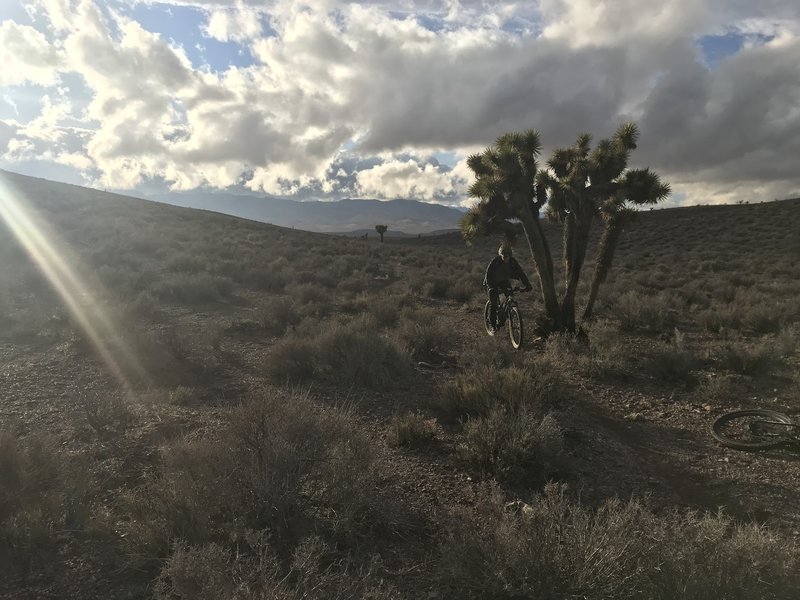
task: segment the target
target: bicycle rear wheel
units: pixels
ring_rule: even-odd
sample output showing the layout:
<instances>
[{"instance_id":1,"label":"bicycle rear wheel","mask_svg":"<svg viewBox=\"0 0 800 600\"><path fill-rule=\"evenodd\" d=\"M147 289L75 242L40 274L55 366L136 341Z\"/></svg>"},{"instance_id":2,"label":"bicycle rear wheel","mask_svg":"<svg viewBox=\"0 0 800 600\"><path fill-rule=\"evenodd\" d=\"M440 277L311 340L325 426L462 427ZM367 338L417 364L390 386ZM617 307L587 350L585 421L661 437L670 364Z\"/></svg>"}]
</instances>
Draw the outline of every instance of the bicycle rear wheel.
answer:
<instances>
[{"instance_id":1,"label":"bicycle rear wheel","mask_svg":"<svg viewBox=\"0 0 800 600\"><path fill-rule=\"evenodd\" d=\"M485 307L484 316L484 323L486 331L488 335L493 336L495 332L490 320L491 302L487 300Z\"/></svg>"},{"instance_id":2,"label":"bicycle rear wheel","mask_svg":"<svg viewBox=\"0 0 800 600\"><path fill-rule=\"evenodd\" d=\"M523 324L520 312L517 306L512 306L509 308L508 319L508 326L511 343L513 348L517 349L522 345L523 339Z\"/></svg>"},{"instance_id":3,"label":"bicycle rear wheel","mask_svg":"<svg viewBox=\"0 0 800 600\"><path fill-rule=\"evenodd\" d=\"M751 409L737 411L725 414L716 419L711 427L711 432L714 438L724 445L735 449L750 450L764 449L776 447L784 443L790 439L792 430L795 426L791 418L783 413L766 409Z\"/></svg>"}]
</instances>

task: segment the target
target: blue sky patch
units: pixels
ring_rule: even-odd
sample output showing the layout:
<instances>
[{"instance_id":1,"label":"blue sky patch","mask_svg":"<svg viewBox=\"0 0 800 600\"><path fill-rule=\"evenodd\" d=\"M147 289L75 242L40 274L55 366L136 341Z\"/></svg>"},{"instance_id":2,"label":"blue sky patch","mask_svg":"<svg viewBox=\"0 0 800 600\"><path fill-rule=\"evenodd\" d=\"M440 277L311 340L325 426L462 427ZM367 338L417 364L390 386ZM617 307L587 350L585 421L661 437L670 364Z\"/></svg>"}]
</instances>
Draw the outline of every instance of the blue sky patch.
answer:
<instances>
[{"instance_id":1,"label":"blue sky patch","mask_svg":"<svg viewBox=\"0 0 800 600\"><path fill-rule=\"evenodd\" d=\"M223 71L232 66L245 67L252 65L256 61L247 47L233 42L223 42L204 36L202 32L207 23L208 17L204 11L194 7L160 4L138 4L131 12L131 18L135 19L144 29L182 46L193 67L198 68L206 67L215 72Z\"/></svg>"},{"instance_id":2,"label":"blue sky patch","mask_svg":"<svg viewBox=\"0 0 800 600\"><path fill-rule=\"evenodd\" d=\"M755 42L758 44L768 43L774 37L765 35L745 35L737 33L729 33L724 35L710 35L699 38L698 43L702 51L705 64L712 70L716 69L722 61L738 52L744 47L746 42Z\"/></svg>"}]
</instances>

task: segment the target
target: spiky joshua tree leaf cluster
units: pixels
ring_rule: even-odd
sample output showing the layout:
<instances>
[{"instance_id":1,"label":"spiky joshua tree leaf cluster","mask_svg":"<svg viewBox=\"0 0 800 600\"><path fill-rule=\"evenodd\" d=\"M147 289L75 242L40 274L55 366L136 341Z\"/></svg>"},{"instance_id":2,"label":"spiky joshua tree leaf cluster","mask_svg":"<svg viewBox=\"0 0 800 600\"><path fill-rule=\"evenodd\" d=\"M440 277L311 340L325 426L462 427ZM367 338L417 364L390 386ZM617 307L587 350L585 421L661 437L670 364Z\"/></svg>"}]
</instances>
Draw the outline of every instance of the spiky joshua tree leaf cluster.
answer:
<instances>
[{"instance_id":1,"label":"spiky joshua tree leaf cluster","mask_svg":"<svg viewBox=\"0 0 800 600\"><path fill-rule=\"evenodd\" d=\"M603 235L595 257L595 269L582 320L591 319L600 284L607 276L622 227L634 217L638 206L657 203L669 195L671 188L649 169L628 169L630 154L636 149L639 133L635 123L626 123L619 127L611 138L602 140L592 149L590 133L580 134L572 146L555 150L543 169L539 169L538 160L541 149L540 135L535 129L502 135L483 152L468 157L468 165L477 178L468 193L480 201L462 218L461 229L467 242L478 236L501 234L511 238L520 228L525 235L537 270L546 313L548 330L576 331L575 301L580 275L586 257L591 227L600 216L604 225ZM564 285L560 294L556 292L552 255L541 225L540 215L544 206L547 217L563 224Z\"/></svg>"}]
</instances>

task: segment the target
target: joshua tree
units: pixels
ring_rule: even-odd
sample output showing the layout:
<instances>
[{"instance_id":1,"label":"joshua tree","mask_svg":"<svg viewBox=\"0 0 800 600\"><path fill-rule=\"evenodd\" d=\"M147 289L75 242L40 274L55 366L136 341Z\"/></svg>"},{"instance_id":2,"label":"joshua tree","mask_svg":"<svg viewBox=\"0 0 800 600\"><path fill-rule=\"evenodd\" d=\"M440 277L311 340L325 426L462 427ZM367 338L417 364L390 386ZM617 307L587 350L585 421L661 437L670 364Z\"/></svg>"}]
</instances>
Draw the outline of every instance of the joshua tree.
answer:
<instances>
[{"instance_id":1,"label":"joshua tree","mask_svg":"<svg viewBox=\"0 0 800 600\"><path fill-rule=\"evenodd\" d=\"M376 225L375 228L376 232L380 235L380 240L382 244L383 242L384 234L388 229L389 228L385 225Z\"/></svg>"},{"instance_id":2,"label":"joshua tree","mask_svg":"<svg viewBox=\"0 0 800 600\"><path fill-rule=\"evenodd\" d=\"M590 318L600 284L607 275L621 229L634 212L631 205L653 204L669 195L669 186L661 183L657 175L648 169L626 171L630 152L635 149L638 131L634 123L628 123L620 127L611 139L602 140L591 150L591 135L581 134L572 147L556 149L544 170L537 172L536 161L540 148L538 131L530 130L520 134L505 134L481 154L469 157L468 164L477 177L469 194L481 201L462 219L462 231L467 241L477 234L508 233L513 226L508 219L518 219L526 236L539 276L549 330L576 331L575 302L581 270L585 260L592 223L599 213L605 221L604 235L597 255L595 273L584 319ZM556 293L552 256L539 219L539 211L546 202L548 217L562 223L565 286L560 300Z\"/></svg>"}]
</instances>

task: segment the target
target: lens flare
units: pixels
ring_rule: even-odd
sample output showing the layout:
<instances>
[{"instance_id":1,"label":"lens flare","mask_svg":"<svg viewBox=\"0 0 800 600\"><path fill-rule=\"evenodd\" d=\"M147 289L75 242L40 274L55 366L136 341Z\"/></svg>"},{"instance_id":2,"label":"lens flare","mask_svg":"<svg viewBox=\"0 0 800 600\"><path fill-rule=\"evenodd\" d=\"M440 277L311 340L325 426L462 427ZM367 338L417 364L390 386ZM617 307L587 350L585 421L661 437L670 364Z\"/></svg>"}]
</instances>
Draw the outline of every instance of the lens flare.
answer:
<instances>
[{"instance_id":1,"label":"lens flare","mask_svg":"<svg viewBox=\"0 0 800 600\"><path fill-rule=\"evenodd\" d=\"M37 216L32 207L23 203L21 197L9 183L0 178L0 217L6 224L13 235L46 277L49 283L58 294L75 321L124 391L130 391L132 380L147 381L147 375L135 354L125 342L100 302L98 297L79 275L77 267L70 267L62 256L68 249L47 227L43 220ZM94 286L99 292L99 285Z\"/></svg>"}]
</instances>

